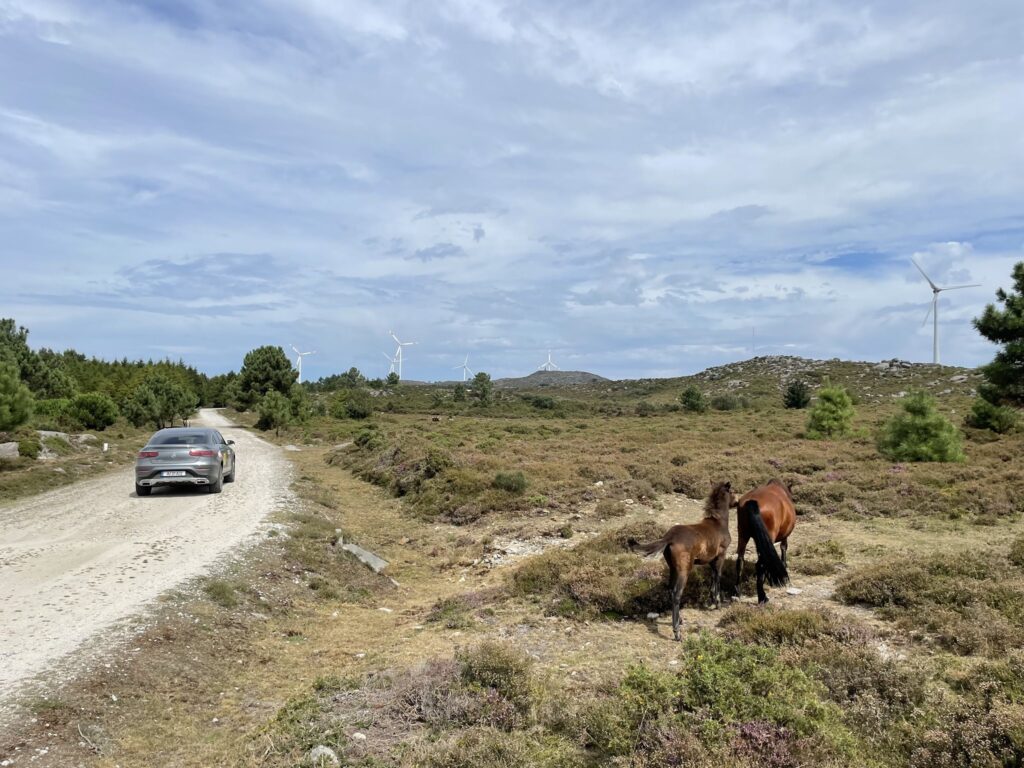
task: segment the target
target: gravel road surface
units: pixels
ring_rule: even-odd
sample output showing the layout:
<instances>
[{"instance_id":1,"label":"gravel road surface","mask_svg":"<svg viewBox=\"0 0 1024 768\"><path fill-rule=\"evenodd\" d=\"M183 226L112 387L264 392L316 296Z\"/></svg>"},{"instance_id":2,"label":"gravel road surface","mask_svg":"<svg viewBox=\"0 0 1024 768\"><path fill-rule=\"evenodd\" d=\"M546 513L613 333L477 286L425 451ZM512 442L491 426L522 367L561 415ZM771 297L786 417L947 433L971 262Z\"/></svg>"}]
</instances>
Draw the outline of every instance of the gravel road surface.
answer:
<instances>
[{"instance_id":1,"label":"gravel road surface","mask_svg":"<svg viewBox=\"0 0 1024 768\"><path fill-rule=\"evenodd\" d=\"M193 424L218 427L227 438L236 440L238 479L219 494L209 494L203 489L158 489L148 498L135 497L132 469L123 470L0 507L0 710L27 680L42 676L57 662L119 620L131 616L164 591L209 569L216 561L253 534L269 513L290 499L290 466L280 449L233 425L215 410L202 410Z\"/></svg>"}]
</instances>

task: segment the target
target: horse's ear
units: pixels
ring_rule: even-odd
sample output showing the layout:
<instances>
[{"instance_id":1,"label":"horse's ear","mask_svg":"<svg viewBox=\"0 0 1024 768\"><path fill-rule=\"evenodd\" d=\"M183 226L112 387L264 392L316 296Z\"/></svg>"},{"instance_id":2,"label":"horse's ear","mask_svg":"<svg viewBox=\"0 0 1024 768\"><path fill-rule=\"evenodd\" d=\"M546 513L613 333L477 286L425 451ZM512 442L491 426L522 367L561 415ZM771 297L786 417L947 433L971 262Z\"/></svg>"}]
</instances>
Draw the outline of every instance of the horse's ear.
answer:
<instances>
[{"instance_id":1,"label":"horse's ear","mask_svg":"<svg viewBox=\"0 0 1024 768\"><path fill-rule=\"evenodd\" d=\"M724 486L727 490L731 490L731 481L726 481L724 485Z\"/></svg>"}]
</instances>

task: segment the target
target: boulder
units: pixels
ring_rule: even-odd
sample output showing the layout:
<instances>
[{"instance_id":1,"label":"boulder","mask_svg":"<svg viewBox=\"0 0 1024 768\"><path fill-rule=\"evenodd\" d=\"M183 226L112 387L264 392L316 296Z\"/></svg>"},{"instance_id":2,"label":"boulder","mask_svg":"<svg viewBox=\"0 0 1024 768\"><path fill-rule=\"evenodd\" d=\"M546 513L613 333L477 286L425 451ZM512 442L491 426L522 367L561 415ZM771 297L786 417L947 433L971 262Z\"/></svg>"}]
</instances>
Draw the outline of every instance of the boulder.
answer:
<instances>
[{"instance_id":1,"label":"boulder","mask_svg":"<svg viewBox=\"0 0 1024 768\"><path fill-rule=\"evenodd\" d=\"M18 442L6 442L4 443L0 443L0 459L17 459L19 456Z\"/></svg>"},{"instance_id":2,"label":"boulder","mask_svg":"<svg viewBox=\"0 0 1024 768\"><path fill-rule=\"evenodd\" d=\"M325 768L329 766L340 766L340 761L338 756L334 750L324 745L319 745L312 748L307 755L306 761L307 765L319 768Z\"/></svg>"}]
</instances>

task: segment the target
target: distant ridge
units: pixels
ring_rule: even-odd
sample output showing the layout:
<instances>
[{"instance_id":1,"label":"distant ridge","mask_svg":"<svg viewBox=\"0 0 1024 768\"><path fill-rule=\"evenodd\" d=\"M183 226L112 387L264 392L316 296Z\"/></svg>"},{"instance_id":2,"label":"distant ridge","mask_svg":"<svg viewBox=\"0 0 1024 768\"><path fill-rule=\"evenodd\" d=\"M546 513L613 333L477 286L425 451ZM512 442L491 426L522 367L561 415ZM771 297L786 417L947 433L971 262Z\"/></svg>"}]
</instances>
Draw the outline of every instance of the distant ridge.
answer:
<instances>
[{"instance_id":1,"label":"distant ridge","mask_svg":"<svg viewBox=\"0 0 1024 768\"><path fill-rule=\"evenodd\" d=\"M537 371L524 377L499 379L494 382L495 387L505 389L528 389L548 387L562 388L566 387L581 386L610 381L606 378L593 373L582 371Z\"/></svg>"}]
</instances>

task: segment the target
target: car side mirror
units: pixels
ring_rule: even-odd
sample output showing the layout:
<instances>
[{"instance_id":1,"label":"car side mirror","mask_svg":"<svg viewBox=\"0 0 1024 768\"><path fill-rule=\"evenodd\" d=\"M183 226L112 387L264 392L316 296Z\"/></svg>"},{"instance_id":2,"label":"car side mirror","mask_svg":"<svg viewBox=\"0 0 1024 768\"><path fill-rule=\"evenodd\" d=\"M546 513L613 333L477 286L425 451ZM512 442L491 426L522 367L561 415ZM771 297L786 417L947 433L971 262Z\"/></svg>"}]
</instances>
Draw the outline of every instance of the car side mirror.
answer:
<instances>
[{"instance_id":1,"label":"car side mirror","mask_svg":"<svg viewBox=\"0 0 1024 768\"><path fill-rule=\"evenodd\" d=\"M234 445L235 441L229 439L226 444L229 445Z\"/></svg>"}]
</instances>

